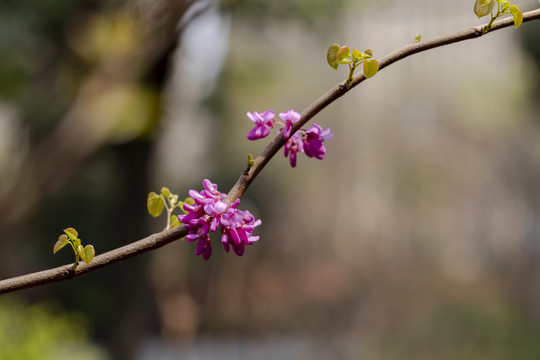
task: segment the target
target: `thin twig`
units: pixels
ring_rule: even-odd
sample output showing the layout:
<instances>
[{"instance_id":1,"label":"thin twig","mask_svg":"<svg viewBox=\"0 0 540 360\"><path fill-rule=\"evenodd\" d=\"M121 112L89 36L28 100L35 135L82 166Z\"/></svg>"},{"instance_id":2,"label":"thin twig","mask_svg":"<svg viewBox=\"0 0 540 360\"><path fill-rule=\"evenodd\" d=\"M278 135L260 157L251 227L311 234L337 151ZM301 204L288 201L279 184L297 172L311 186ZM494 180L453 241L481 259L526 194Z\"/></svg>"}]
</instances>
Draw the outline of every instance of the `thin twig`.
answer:
<instances>
[{"instance_id":1,"label":"thin twig","mask_svg":"<svg viewBox=\"0 0 540 360\"><path fill-rule=\"evenodd\" d=\"M151 235L143 239L97 256L89 264L81 263L76 270L72 270L72 264L52 269L0 281L0 294L60 281L67 280L112 264L148 251L156 249L181 238L187 234L186 228L182 225L172 229ZM489 33L483 34L481 30L485 25L480 26L456 33L431 40L406 46L386 56L379 61L380 66L379 71L390 65L411 55L434 48L486 35L494 31L513 25L513 21L511 17L495 22ZM286 141L279 133L254 161L248 172L244 171L228 194L227 201L231 202L241 197L251 183L270 160L284 145ZM293 126L292 133L299 129L322 110L365 80L364 74L358 74L347 88L344 82L336 85L304 110L301 114L301 119ZM540 8L523 14L523 23L540 18Z\"/></svg>"}]
</instances>

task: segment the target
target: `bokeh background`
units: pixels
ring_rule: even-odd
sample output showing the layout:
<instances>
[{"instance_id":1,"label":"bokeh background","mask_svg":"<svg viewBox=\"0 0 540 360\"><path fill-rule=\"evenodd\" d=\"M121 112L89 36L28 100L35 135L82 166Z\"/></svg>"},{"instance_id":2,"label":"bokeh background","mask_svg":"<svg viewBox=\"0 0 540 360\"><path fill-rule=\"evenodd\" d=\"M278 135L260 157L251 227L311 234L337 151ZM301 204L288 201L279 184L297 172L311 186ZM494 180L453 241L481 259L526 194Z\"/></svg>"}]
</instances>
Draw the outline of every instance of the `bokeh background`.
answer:
<instances>
[{"instance_id":1,"label":"bokeh background","mask_svg":"<svg viewBox=\"0 0 540 360\"><path fill-rule=\"evenodd\" d=\"M324 110L313 121L334 132L324 162L302 156L293 170L281 153L265 168L242 199L242 206L262 219L261 240L241 257L224 253L217 245L208 263L193 255L194 244L178 241L158 250L72 280L0 296L0 359L68 359L76 352L78 359L536 359L540 358L540 100L540 23L533 22L414 56L392 65ZM7 278L73 262L73 254L66 250L52 255L52 247L63 228L75 226L84 242L93 243L98 255L163 229L165 218L152 219L146 212L146 195L165 186L184 197L190 188L200 189L202 178L210 178L226 193L244 169L247 153L258 154L267 141L249 142L244 136L251 127L246 111L302 109L348 75L344 68L336 72L326 64L326 49L334 42L363 50L372 47L376 59L412 41L419 32L424 40L484 23L473 15L473 0L446 1L260 0L153 0L113 1L1 1L0 12L0 278ZM517 1L523 11L539 6L536 0Z\"/></svg>"}]
</instances>

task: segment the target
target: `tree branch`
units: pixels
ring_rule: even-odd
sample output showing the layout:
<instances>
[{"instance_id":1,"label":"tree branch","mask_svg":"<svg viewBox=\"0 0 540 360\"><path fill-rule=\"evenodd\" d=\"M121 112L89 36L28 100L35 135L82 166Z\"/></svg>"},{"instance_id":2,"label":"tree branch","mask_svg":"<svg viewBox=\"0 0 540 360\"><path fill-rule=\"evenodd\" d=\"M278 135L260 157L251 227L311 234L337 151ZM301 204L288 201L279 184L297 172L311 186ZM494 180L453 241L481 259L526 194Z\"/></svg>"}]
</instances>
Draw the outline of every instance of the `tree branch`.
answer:
<instances>
[{"instance_id":1,"label":"tree branch","mask_svg":"<svg viewBox=\"0 0 540 360\"><path fill-rule=\"evenodd\" d=\"M186 235L187 231L183 225L167 231L153 234L145 238L132 243L97 256L88 264L81 261L75 270L73 270L73 264L66 265L47 270L0 281L0 294L60 281L71 279L88 272L93 271L118 262L157 248L161 247Z\"/></svg>"},{"instance_id":2,"label":"tree branch","mask_svg":"<svg viewBox=\"0 0 540 360\"><path fill-rule=\"evenodd\" d=\"M52 269L0 281L0 294L60 281L71 279L78 276L160 247L185 236L188 232L183 225L173 229L154 234L130 244L102 254L95 257L90 264L81 263L74 271L72 268L73 264L63 266ZM396 62L414 54L453 43L481 37L497 30L514 25L511 16L494 23L492 29L484 35L481 30L485 25L480 26L420 43L408 45L386 56L379 61L380 66L379 71ZM284 145L287 140L279 133L254 161L254 165L247 172L243 172L227 196L227 201L231 202L241 197L252 182L270 160ZM345 82L339 83L302 111L300 120L293 126L292 133L298 130L322 110L366 79L363 74L358 74L347 88ZM523 23L540 18L540 9L523 13Z\"/></svg>"},{"instance_id":3,"label":"tree branch","mask_svg":"<svg viewBox=\"0 0 540 360\"><path fill-rule=\"evenodd\" d=\"M438 47L483 36L495 31L506 27L513 26L513 20L511 16L494 23L491 30L483 34L481 30L486 24L437 38L427 41L406 46L386 56L379 61L379 71L390 65L411 55ZM281 133L279 134L273 140L254 161L254 166L252 166L249 172L242 174L228 194L227 200L231 202L241 197L253 180L269 161L286 142ZM345 85L346 81L338 84L302 111L300 120L294 124L291 133L297 131L322 110L366 79L362 73L359 73L347 88ZM540 8L523 14L523 23L540 18Z\"/></svg>"}]
</instances>

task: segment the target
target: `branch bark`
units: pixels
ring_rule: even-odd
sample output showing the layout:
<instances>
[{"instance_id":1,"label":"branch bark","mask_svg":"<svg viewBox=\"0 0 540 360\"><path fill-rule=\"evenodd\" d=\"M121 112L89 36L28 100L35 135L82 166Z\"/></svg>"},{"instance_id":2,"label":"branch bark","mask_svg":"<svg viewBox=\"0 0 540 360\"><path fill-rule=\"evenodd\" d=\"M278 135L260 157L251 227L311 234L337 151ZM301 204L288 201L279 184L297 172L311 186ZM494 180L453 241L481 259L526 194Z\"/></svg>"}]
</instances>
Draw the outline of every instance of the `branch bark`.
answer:
<instances>
[{"instance_id":1,"label":"branch bark","mask_svg":"<svg viewBox=\"0 0 540 360\"><path fill-rule=\"evenodd\" d=\"M60 281L67 280L160 247L185 236L188 232L183 225L173 229L151 235L145 238L95 257L90 264L81 263L76 270L72 269L72 264L0 281L0 294ZM400 60L417 53L458 42L481 37L490 33L514 25L511 16L494 23L492 28L489 32L484 34L481 30L485 25L475 27L462 31L423 42L406 46L386 56L379 61L380 66L379 71ZM248 171L244 171L227 195L227 201L231 202L241 197L249 186L270 160L284 145L286 141L282 134L278 134L268 146L254 160L254 164ZM357 74L349 87L345 87L345 81L339 83L302 111L300 120L293 126L292 133L299 129L322 110L361 83L366 79L363 74ZM523 23L540 19L540 8L523 14Z\"/></svg>"}]
</instances>

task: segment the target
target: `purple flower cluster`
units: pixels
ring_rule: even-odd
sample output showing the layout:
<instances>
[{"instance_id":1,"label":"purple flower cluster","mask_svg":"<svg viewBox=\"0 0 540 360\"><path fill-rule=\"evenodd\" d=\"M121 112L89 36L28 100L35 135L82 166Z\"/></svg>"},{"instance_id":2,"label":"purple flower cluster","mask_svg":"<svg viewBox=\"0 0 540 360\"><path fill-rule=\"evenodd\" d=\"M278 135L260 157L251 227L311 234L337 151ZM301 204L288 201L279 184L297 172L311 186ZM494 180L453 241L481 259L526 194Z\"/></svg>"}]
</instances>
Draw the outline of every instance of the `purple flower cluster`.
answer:
<instances>
[{"instance_id":1,"label":"purple flower cluster","mask_svg":"<svg viewBox=\"0 0 540 360\"><path fill-rule=\"evenodd\" d=\"M178 216L179 221L184 224L189 233L185 237L186 241L190 242L197 241L195 255L201 255L204 260L208 260L211 256L212 250L211 242L209 234L216 231L221 225L221 241L226 252L229 252L230 246L238 256L242 256L245 249L245 245L250 245L258 240L260 236L252 236L254 229L262 223L260 219L256 220L252 214L248 211L243 211L236 209L241 200L238 199L230 205L225 202L226 194L219 192L216 184L211 183L209 179L204 179L202 183L204 188L201 192L191 189L188 195L196 202L192 205L184 203L183 208L187 214Z\"/></svg>"},{"instance_id":2,"label":"purple flower cluster","mask_svg":"<svg viewBox=\"0 0 540 360\"><path fill-rule=\"evenodd\" d=\"M270 131L277 122L281 127L278 132L283 132L284 139L288 139L284 147L284 155L289 158L290 163L292 167L296 166L298 152L303 152L309 157L314 157L318 159L324 159L326 152L323 142L327 141L333 137L329 128L323 131L322 127L316 124L307 130L299 130L291 135L293 124L300 120L301 116L298 112L291 110L279 114L279 119L275 119L275 115L274 111L268 110L261 114L248 112L246 116L256 125L247 134L248 140L255 140L263 138L269 135Z\"/></svg>"}]
</instances>

